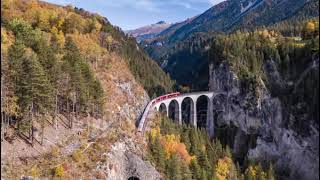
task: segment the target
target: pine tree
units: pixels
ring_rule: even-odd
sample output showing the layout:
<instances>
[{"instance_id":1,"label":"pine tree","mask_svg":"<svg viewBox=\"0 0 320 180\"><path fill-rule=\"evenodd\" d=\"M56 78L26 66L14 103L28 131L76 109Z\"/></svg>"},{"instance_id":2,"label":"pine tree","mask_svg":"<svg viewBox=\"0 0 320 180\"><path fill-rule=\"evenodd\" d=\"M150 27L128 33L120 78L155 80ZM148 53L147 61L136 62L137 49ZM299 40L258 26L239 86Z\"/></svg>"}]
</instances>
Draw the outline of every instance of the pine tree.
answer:
<instances>
[{"instance_id":1,"label":"pine tree","mask_svg":"<svg viewBox=\"0 0 320 180\"><path fill-rule=\"evenodd\" d=\"M227 144L224 154L224 156L226 156L230 158L232 158L232 155L231 150Z\"/></svg>"},{"instance_id":2,"label":"pine tree","mask_svg":"<svg viewBox=\"0 0 320 180\"><path fill-rule=\"evenodd\" d=\"M207 180L208 178L208 177L207 173L205 169L202 169L201 174L200 180Z\"/></svg>"},{"instance_id":3,"label":"pine tree","mask_svg":"<svg viewBox=\"0 0 320 180\"><path fill-rule=\"evenodd\" d=\"M275 180L275 174L273 168L272 163L270 163L267 174L267 179L270 180Z\"/></svg>"},{"instance_id":4,"label":"pine tree","mask_svg":"<svg viewBox=\"0 0 320 180\"><path fill-rule=\"evenodd\" d=\"M173 154L168 161L167 164L166 176L168 180L182 180L181 164L181 160L179 158L177 154Z\"/></svg>"},{"instance_id":5,"label":"pine tree","mask_svg":"<svg viewBox=\"0 0 320 180\"><path fill-rule=\"evenodd\" d=\"M33 145L33 123L35 114L39 114L43 115L52 109L52 105L53 89L41 65L37 59L37 56L32 51L28 51L22 59L21 66L21 73L19 77L17 92L17 96L19 97L19 102L22 112L26 118L23 122L22 128L30 128L29 136ZM44 133L44 128L42 128L42 137ZM45 122L42 120L42 124Z\"/></svg>"},{"instance_id":6,"label":"pine tree","mask_svg":"<svg viewBox=\"0 0 320 180\"><path fill-rule=\"evenodd\" d=\"M190 152L191 144L189 135L190 133L190 128L185 125L183 125L183 128L181 134L182 134L181 137L181 142L183 142L186 146L188 152Z\"/></svg>"},{"instance_id":7,"label":"pine tree","mask_svg":"<svg viewBox=\"0 0 320 180\"><path fill-rule=\"evenodd\" d=\"M192 173L189 168L188 165L183 162L181 164L181 169L182 179L185 180L192 180Z\"/></svg>"},{"instance_id":8,"label":"pine tree","mask_svg":"<svg viewBox=\"0 0 320 180\"><path fill-rule=\"evenodd\" d=\"M18 80L18 77L22 70L21 69L21 65L23 57L25 53L25 47L21 41L18 40L9 48L8 55L9 77L10 79L13 83L13 89L16 89L17 84Z\"/></svg>"},{"instance_id":9,"label":"pine tree","mask_svg":"<svg viewBox=\"0 0 320 180\"><path fill-rule=\"evenodd\" d=\"M160 142L160 138L158 137L156 137L152 150L154 158L157 164L157 166L160 170L161 171L163 172L165 169L165 161L166 157L165 156L165 152L163 147L161 143Z\"/></svg>"},{"instance_id":10,"label":"pine tree","mask_svg":"<svg viewBox=\"0 0 320 180\"><path fill-rule=\"evenodd\" d=\"M215 150L216 159L222 158L224 156L222 144L220 143L219 139L217 139L214 141L215 143L214 142Z\"/></svg>"},{"instance_id":11,"label":"pine tree","mask_svg":"<svg viewBox=\"0 0 320 180\"><path fill-rule=\"evenodd\" d=\"M191 144L190 149L190 154L195 155L199 154L199 152L201 149L201 145L199 141L199 138L197 129L194 128L190 130L190 140Z\"/></svg>"},{"instance_id":12,"label":"pine tree","mask_svg":"<svg viewBox=\"0 0 320 180\"><path fill-rule=\"evenodd\" d=\"M191 160L190 167L190 169L192 173L192 179L201 179L201 176L202 170L198 163L196 159L192 159L194 160Z\"/></svg>"},{"instance_id":13,"label":"pine tree","mask_svg":"<svg viewBox=\"0 0 320 180\"><path fill-rule=\"evenodd\" d=\"M205 150L200 150L198 154L197 155L198 162L201 168L207 170L211 170L211 166L210 164L206 153Z\"/></svg>"}]
</instances>

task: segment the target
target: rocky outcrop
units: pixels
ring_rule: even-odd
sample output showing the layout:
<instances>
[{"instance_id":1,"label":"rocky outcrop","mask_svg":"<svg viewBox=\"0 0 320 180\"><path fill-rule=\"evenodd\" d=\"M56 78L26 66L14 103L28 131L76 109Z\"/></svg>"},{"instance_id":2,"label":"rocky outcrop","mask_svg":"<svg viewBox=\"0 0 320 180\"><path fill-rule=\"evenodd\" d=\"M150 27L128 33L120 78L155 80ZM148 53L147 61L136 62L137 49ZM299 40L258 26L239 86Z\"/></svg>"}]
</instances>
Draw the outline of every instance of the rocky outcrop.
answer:
<instances>
[{"instance_id":1,"label":"rocky outcrop","mask_svg":"<svg viewBox=\"0 0 320 180\"><path fill-rule=\"evenodd\" d=\"M235 134L231 145L236 157L242 158L247 157L252 160L257 160L261 162L270 162L274 163L275 169L285 175L282 179L318 179L319 175L319 143L319 130L315 128L309 137L301 136L296 132L285 125L287 123L282 112L284 108L280 99L272 96L262 80L258 83L257 89L258 93L243 93L240 80L235 73L231 70L227 64L222 63L218 66L210 65L210 76L209 85L210 91L221 92L226 92L225 95L221 94L213 98L213 113L215 124L215 132L230 131L231 128L235 129ZM267 75L270 81L279 86L284 86L283 80L278 72L276 67L272 60L266 62L265 69Z\"/></svg>"},{"instance_id":2,"label":"rocky outcrop","mask_svg":"<svg viewBox=\"0 0 320 180\"><path fill-rule=\"evenodd\" d=\"M136 144L130 139L119 141L113 145L111 151L107 154L105 154L106 162L99 162L97 165L97 170L102 170L106 175L105 179L120 180L126 180L132 177L136 177L142 180L157 180L161 179L161 175L156 170L149 162L145 161L138 155L134 153L137 149Z\"/></svg>"}]
</instances>

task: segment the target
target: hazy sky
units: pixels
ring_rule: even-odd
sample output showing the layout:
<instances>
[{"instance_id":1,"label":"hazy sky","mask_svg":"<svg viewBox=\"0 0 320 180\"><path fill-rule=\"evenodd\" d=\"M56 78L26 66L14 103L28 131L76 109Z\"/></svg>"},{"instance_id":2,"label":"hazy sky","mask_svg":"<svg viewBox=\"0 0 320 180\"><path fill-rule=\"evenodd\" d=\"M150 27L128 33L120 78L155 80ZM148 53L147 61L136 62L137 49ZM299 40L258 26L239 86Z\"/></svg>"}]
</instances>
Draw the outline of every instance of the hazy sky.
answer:
<instances>
[{"instance_id":1,"label":"hazy sky","mask_svg":"<svg viewBox=\"0 0 320 180\"><path fill-rule=\"evenodd\" d=\"M86 10L91 12L95 12L103 16L107 17L112 24L120 27L124 30L134 29L142 26L155 23L162 20L171 23L182 21L186 19L194 16L200 14L214 5L224 0L42 0L56 4L65 5L72 4L72 5Z\"/></svg>"}]
</instances>

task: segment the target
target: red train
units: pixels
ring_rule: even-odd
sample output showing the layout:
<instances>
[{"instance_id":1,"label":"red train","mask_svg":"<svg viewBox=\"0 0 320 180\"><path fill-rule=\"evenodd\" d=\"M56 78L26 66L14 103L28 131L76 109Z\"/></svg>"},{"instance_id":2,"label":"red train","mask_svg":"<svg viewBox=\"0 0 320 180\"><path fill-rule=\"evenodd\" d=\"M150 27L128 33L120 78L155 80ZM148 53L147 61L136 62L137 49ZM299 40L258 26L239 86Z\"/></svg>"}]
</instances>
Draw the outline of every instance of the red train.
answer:
<instances>
[{"instance_id":1,"label":"red train","mask_svg":"<svg viewBox=\"0 0 320 180\"><path fill-rule=\"evenodd\" d=\"M167 99L179 96L181 93L179 92L174 92L176 93L172 93L161 96L155 99L152 103L153 106L154 104L164 100Z\"/></svg>"}]
</instances>

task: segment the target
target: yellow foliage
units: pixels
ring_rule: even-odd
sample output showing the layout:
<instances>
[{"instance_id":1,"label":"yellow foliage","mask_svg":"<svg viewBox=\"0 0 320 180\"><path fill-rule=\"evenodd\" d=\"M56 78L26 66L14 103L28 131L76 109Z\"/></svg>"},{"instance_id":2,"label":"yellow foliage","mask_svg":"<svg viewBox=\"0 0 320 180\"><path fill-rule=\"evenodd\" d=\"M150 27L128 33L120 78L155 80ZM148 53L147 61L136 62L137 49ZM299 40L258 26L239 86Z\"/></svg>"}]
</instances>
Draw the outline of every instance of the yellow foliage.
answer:
<instances>
[{"instance_id":1,"label":"yellow foliage","mask_svg":"<svg viewBox=\"0 0 320 180\"><path fill-rule=\"evenodd\" d=\"M76 33L68 35L72 38L72 39L77 45L77 46L80 50L83 55L87 56L87 57L91 55L92 56L102 55L106 50L100 47L98 43L97 45L97 41L95 41L95 38L89 34L83 34Z\"/></svg>"},{"instance_id":2,"label":"yellow foliage","mask_svg":"<svg viewBox=\"0 0 320 180\"><path fill-rule=\"evenodd\" d=\"M64 173L64 169L62 165L58 165L58 166L54 168L54 175L60 177L62 177Z\"/></svg>"},{"instance_id":3,"label":"yellow foliage","mask_svg":"<svg viewBox=\"0 0 320 180\"><path fill-rule=\"evenodd\" d=\"M161 144L163 145L166 155L167 160L171 156L176 153L179 154L186 164L190 164L191 160L195 157L191 157L186 148L185 144L180 142L180 137L173 134L172 135L168 135L164 136L161 137Z\"/></svg>"},{"instance_id":4,"label":"yellow foliage","mask_svg":"<svg viewBox=\"0 0 320 180\"><path fill-rule=\"evenodd\" d=\"M13 116L18 116L19 114L19 109L20 109L18 105L18 97L14 96L12 97L8 97L6 98L7 104L8 105L4 107L4 112L6 112L6 114Z\"/></svg>"},{"instance_id":5,"label":"yellow foliage","mask_svg":"<svg viewBox=\"0 0 320 180\"><path fill-rule=\"evenodd\" d=\"M90 23L93 23L91 25L93 29L92 30L93 33L97 33L100 32L100 31L102 27L102 26L98 21L94 20Z\"/></svg>"},{"instance_id":6,"label":"yellow foliage","mask_svg":"<svg viewBox=\"0 0 320 180\"><path fill-rule=\"evenodd\" d=\"M1 27L1 52L6 52L7 50L12 44L14 40L14 38L13 34L9 31L8 32L5 28Z\"/></svg>"},{"instance_id":7,"label":"yellow foliage","mask_svg":"<svg viewBox=\"0 0 320 180\"><path fill-rule=\"evenodd\" d=\"M59 157L60 153L60 151L58 147L53 147L55 148L52 148L51 152L51 156L54 157Z\"/></svg>"},{"instance_id":8,"label":"yellow foliage","mask_svg":"<svg viewBox=\"0 0 320 180\"><path fill-rule=\"evenodd\" d=\"M268 179L267 178L267 173L261 170L263 169L260 169L259 171L259 166L250 166L246 169L245 173L247 176L257 178L264 180ZM257 173L260 171L260 174Z\"/></svg>"},{"instance_id":9,"label":"yellow foliage","mask_svg":"<svg viewBox=\"0 0 320 180\"><path fill-rule=\"evenodd\" d=\"M168 157L169 159L171 155L176 152L176 148L178 143L179 143L180 140L179 137L178 137L174 135L168 135L164 136L161 140L161 142L164 147L167 159Z\"/></svg>"},{"instance_id":10,"label":"yellow foliage","mask_svg":"<svg viewBox=\"0 0 320 180\"><path fill-rule=\"evenodd\" d=\"M222 159L219 159L215 169L217 178L219 179L217 180L226 180L230 171L230 170L232 166L232 160L228 157L227 156Z\"/></svg>"},{"instance_id":11,"label":"yellow foliage","mask_svg":"<svg viewBox=\"0 0 320 180\"><path fill-rule=\"evenodd\" d=\"M36 177L40 176L40 172L38 167L37 166L33 166L31 169L31 176Z\"/></svg>"},{"instance_id":12,"label":"yellow foliage","mask_svg":"<svg viewBox=\"0 0 320 180\"><path fill-rule=\"evenodd\" d=\"M252 177L256 177L257 173L257 171L255 167L253 166L249 166L246 171L246 174L250 175Z\"/></svg>"},{"instance_id":13,"label":"yellow foliage","mask_svg":"<svg viewBox=\"0 0 320 180\"><path fill-rule=\"evenodd\" d=\"M312 32L315 31L316 25L314 22L310 21L308 22L307 22L305 26L305 30L308 32Z\"/></svg>"},{"instance_id":14,"label":"yellow foliage","mask_svg":"<svg viewBox=\"0 0 320 180\"><path fill-rule=\"evenodd\" d=\"M72 155L72 157L76 162L80 162L83 157L82 151L79 149L77 150L75 150Z\"/></svg>"},{"instance_id":15,"label":"yellow foliage","mask_svg":"<svg viewBox=\"0 0 320 180\"><path fill-rule=\"evenodd\" d=\"M105 40L107 43L108 45L109 43L109 45L113 43L114 40L112 36L110 35L108 35Z\"/></svg>"},{"instance_id":16,"label":"yellow foliage","mask_svg":"<svg viewBox=\"0 0 320 180\"><path fill-rule=\"evenodd\" d=\"M65 38L63 33L60 29L60 31L55 27L54 26L51 30L51 32L53 35L53 40L57 43L60 48L63 48L65 43Z\"/></svg>"},{"instance_id":17,"label":"yellow foliage","mask_svg":"<svg viewBox=\"0 0 320 180\"><path fill-rule=\"evenodd\" d=\"M157 136L160 136L160 128L158 127L159 128L155 128L151 129L150 134L150 136L152 140L153 143Z\"/></svg>"},{"instance_id":18,"label":"yellow foliage","mask_svg":"<svg viewBox=\"0 0 320 180\"><path fill-rule=\"evenodd\" d=\"M153 142L155 141L156 137L159 137L160 138L160 142L164 149L166 156L167 160L168 159L174 154L177 153L186 164L190 164L191 160L195 158L194 156L190 156L190 155L187 150L185 144L180 142L180 137L176 135L173 134L169 135L164 135L166 136L161 135L159 126L156 128L152 128L149 134L152 141Z\"/></svg>"}]
</instances>

